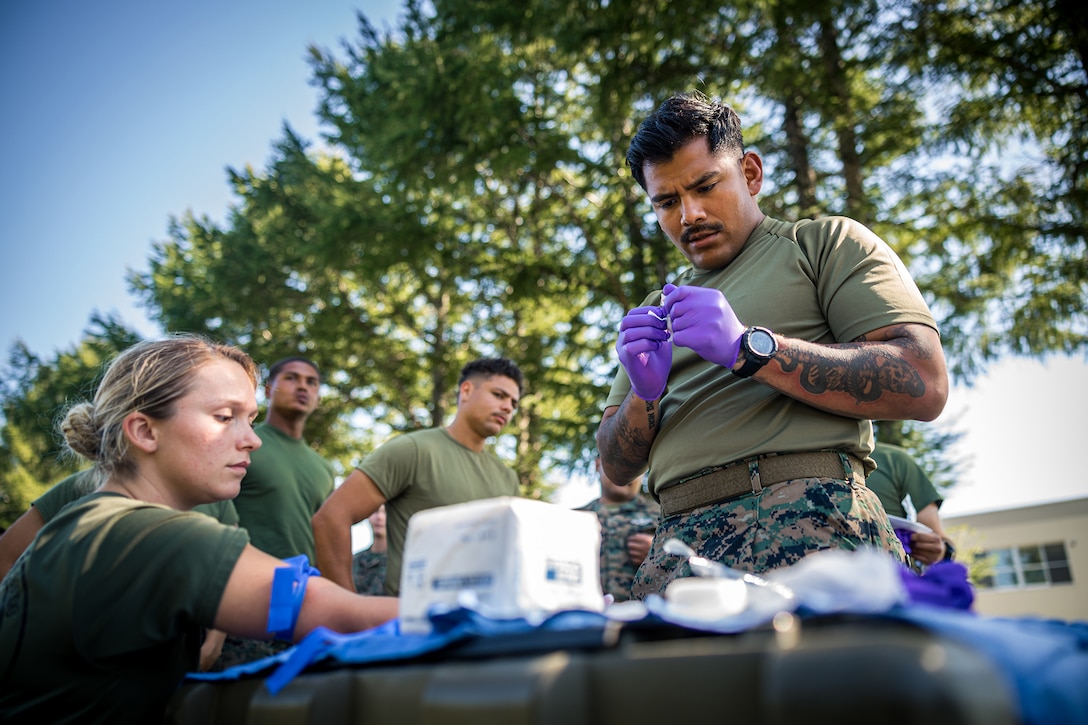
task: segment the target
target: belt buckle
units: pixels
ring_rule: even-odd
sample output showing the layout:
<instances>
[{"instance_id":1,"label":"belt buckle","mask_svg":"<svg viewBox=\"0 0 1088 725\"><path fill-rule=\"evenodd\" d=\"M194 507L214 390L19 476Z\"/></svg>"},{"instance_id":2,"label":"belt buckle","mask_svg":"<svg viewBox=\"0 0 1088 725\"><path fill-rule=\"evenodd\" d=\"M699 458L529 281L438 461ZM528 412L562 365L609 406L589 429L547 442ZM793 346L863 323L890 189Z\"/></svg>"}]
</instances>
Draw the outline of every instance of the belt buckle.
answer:
<instances>
[{"instance_id":1,"label":"belt buckle","mask_svg":"<svg viewBox=\"0 0 1088 725\"><path fill-rule=\"evenodd\" d=\"M761 457L756 457L748 462L749 482L752 495L761 493L763 489L759 467Z\"/></svg>"}]
</instances>

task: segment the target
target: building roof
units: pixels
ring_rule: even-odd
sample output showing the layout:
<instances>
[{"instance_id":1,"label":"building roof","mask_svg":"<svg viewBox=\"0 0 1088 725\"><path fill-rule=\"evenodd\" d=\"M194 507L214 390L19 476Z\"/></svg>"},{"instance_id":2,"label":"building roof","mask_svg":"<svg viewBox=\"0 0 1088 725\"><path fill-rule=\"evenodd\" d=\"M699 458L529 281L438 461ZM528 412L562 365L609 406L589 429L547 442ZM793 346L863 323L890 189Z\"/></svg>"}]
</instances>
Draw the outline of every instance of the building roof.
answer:
<instances>
[{"instance_id":1,"label":"building roof","mask_svg":"<svg viewBox=\"0 0 1088 725\"><path fill-rule=\"evenodd\" d=\"M962 524L995 526L1071 517L1088 517L1088 495L1027 506L953 516L941 517L945 525L962 525Z\"/></svg>"}]
</instances>

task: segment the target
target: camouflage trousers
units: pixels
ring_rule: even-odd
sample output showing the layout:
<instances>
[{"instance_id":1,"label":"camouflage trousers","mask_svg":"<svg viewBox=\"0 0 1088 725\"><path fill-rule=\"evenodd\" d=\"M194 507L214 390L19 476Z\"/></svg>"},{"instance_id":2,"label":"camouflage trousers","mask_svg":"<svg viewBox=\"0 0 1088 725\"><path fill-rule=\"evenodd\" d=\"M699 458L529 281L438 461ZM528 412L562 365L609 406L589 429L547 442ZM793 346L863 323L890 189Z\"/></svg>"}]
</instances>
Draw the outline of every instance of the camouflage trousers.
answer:
<instances>
[{"instance_id":1,"label":"camouflage trousers","mask_svg":"<svg viewBox=\"0 0 1088 725\"><path fill-rule=\"evenodd\" d=\"M821 550L835 548L852 550L867 546L886 550L900 561L905 560L905 553L890 524L878 497L860 481L825 478L807 478L787 481L769 486L760 492L663 518L655 534L650 553L637 572L632 589L634 599L642 599L651 594L662 594L672 579L693 575L685 559L665 552L663 543L671 538L679 539L700 555L739 570L757 574L794 564L806 555Z\"/></svg>"}]
</instances>

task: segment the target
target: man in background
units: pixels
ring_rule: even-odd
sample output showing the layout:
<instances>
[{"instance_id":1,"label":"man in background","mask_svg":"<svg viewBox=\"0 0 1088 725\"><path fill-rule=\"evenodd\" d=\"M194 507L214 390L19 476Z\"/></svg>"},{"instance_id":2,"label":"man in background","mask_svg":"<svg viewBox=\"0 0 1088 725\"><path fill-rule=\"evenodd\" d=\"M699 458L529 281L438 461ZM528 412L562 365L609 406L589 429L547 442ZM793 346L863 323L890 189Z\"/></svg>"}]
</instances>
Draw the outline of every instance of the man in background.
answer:
<instances>
[{"instance_id":1,"label":"man in background","mask_svg":"<svg viewBox=\"0 0 1088 725\"><path fill-rule=\"evenodd\" d=\"M955 550L943 529L938 511L943 499L930 479L909 452L900 447L878 441L871 456L878 466L866 479L866 486L878 496L888 515L903 518L909 517L903 501L909 497L916 514L916 521L930 528L932 532L905 532L899 535L906 538L905 544L912 559L927 565L953 558Z\"/></svg>"},{"instance_id":2,"label":"man in background","mask_svg":"<svg viewBox=\"0 0 1088 725\"><path fill-rule=\"evenodd\" d=\"M317 559L310 519L334 489L334 472L332 466L307 444L303 436L307 421L318 406L321 377L318 365L305 357L293 356L275 362L270 368L265 385L267 409L264 421L253 428L263 444L251 454L251 462L234 503L240 526L248 531L251 543L257 548L282 560L304 553L312 564ZM228 636L215 669L226 668L272 655L287 647L284 643L249 640Z\"/></svg>"},{"instance_id":3,"label":"man in background","mask_svg":"<svg viewBox=\"0 0 1088 725\"><path fill-rule=\"evenodd\" d=\"M381 505L368 519L372 533L372 546L353 554L353 579L356 591L361 594L382 595L384 590L388 543L387 539L385 506Z\"/></svg>"},{"instance_id":4,"label":"man in background","mask_svg":"<svg viewBox=\"0 0 1088 725\"><path fill-rule=\"evenodd\" d=\"M263 551L283 559L305 553L312 564L316 557L310 519L334 489L334 474L332 466L307 444L303 436L306 423L318 406L321 377L317 365L307 358L295 356L278 361L271 366L265 386L267 409L265 420L254 428L263 445L255 451L235 503L241 526L249 532L251 543Z\"/></svg>"},{"instance_id":5,"label":"man in background","mask_svg":"<svg viewBox=\"0 0 1088 725\"><path fill-rule=\"evenodd\" d=\"M517 409L523 386L522 371L511 361L504 358L488 358L472 361L463 368L458 386L457 411L449 426L414 431L393 438L364 458L312 518L319 567L323 575L346 588L353 588L351 538L351 527L386 504L388 532L388 560L384 593L398 595L404 545L410 517L418 511L499 496L517 496L519 483L516 473L485 447L489 438L499 435Z\"/></svg>"},{"instance_id":6,"label":"man in background","mask_svg":"<svg viewBox=\"0 0 1088 725\"><path fill-rule=\"evenodd\" d=\"M588 511L597 515L601 528L600 575L603 593L612 595L615 602L631 600L631 585L638 568L647 556L660 515L659 506L641 493L643 478L639 476L625 483L615 483L604 473L599 456L595 462L601 486L601 496L577 510Z\"/></svg>"}]
</instances>

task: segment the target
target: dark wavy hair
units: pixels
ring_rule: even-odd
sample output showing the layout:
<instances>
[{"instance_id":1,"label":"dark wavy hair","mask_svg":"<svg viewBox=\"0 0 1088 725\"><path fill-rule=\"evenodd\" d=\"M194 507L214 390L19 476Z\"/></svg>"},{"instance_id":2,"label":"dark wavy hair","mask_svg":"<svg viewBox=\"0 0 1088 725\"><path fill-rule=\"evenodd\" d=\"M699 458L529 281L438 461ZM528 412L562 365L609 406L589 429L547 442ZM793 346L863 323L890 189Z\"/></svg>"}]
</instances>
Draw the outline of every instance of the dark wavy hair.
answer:
<instances>
[{"instance_id":1,"label":"dark wavy hair","mask_svg":"<svg viewBox=\"0 0 1088 725\"><path fill-rule=\"evenodd\" d=\"M523 373L514 362L506 358L481 358L467 364L463 367L458 383L458 387L467 380L474 378L486 378L496 375L505 376L515 381L518 387L519 395L523 392Z\"/></svg>"},{"instance_id":2,"label":"dark wavy hair","mask_svg":"<svg viewBox=\"0 0 1088 725\"><path fill-rule=\"evenodd\" d=\"M641 123L628 149L626 162L637 182L645 190L645 165L669 162L678 150L693 139L702 136L706 138L710 152L714 154L735 153L738 157L743 156L743 139L740 119L732 107L725 103L711 100L699 91L674 95L667 99L648 117Z\"/></svg>"},{"instance_id":3,"label":"dark wavy hair","mask_svg":"<svg viewBox=\"0 0 1088 725\"><path fill-rule=\"evenodd\" d=\"M308 358L301 356L291 356L276 361L269 369L267 383L272 383L285 366L292 362L301 362L308 365L314 369L317 374L320 382L321 376L321 371L317 364Z\"/></svg>"}]
</instances>

